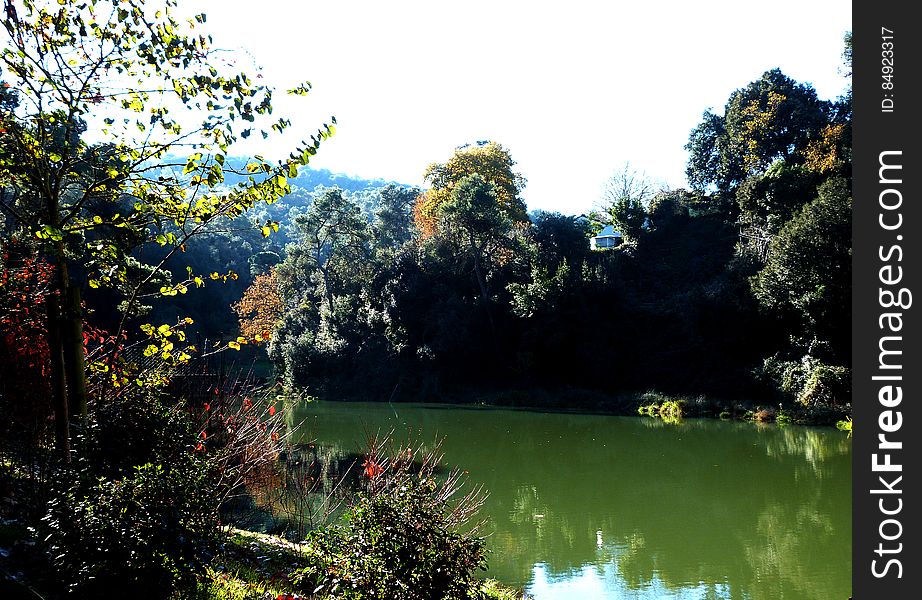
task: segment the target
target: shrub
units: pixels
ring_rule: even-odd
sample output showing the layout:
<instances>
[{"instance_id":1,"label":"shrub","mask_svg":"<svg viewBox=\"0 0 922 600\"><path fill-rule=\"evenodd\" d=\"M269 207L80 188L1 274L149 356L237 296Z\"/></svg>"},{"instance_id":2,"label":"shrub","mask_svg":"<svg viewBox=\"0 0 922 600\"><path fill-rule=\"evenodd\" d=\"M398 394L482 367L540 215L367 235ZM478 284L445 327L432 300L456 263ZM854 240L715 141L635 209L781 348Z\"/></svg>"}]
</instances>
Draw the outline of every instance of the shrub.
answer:
<instances>
[{"instance_id":1,"label":"shrub","mask_svg":"<svg viewBox=\"0 0 922 600\"><path fill-rule=\"evenodd\" d=\"M852 431L853 422L851 417L847 417L847 418L836 422L836 426L840 431L844 431L851 435Z\"/></svg>"},{"instance_id":2,"label":"shrub","mask_svg":"<svg viewBox=\"0 0 922 600\"><path fill-rule=\"evenodd\" d=\"M828 406L838 406L848 403L850 396L850 371L847 367L831 365L809 355L805 355L798 361L785 360L776 356L765 360L761 371L762 375L772 381L784 395L807 407Z\"/></svg>"},{"instance_id":3,"label":"shrub","mask_svg":"<svg viewBox=\"0 0 922 600\"><path fill-rule=\"evenodd\" d=\"M140 389L127 395L97 401L93 408L92 417L84 427L77 429L74 443L77 460L77 470L75 475L95 480L99 476L116 479L132 473L135 467L149 463L170 464L183 460L196 445L196 432L189 415L179 408L165 405L153 391Z\"/></svg>"},{"instance_id":4,"label":"shrub","mask_svg":"<svg viewBox=\"0 0 922 600\"><path fill-rule=\"evenodd\" d=\"M827 365L820 363L815 366L807 379L806 383L798 398L799 402L806 406L829 405L837 406L849 398L850 388L850 370L844 367Z\"/></svg>"},{"instance_id":5,"label":"shrub","mask_svg":"<svg viewBox=\"0 0 922 600\"><path fill-rule=\"evenodd\" d=\"M769 422L775 420L776 414L774 410L770 408L766 408L758 408L754 411L750 411L751 415L751 420L762 423Z\"/></svg>"},{"instance_id":6,"label":"shrub","mask_svg":"<svg viewBox=\"0 0 922 600\"><path fill-rule=\"evenodd\" d=\"M132 474L117 478L102 477L89 486L79 479L52 497L43 525L46 546L63 581L77 594L86 597L115 597L130 590L132 597L149 598L166 598L177 588L189 588L194 584L197 571L211 555L210 547L217 530L216 510L207 471L203 463L190 455L186 461L168 466L150 463L135 467Z\"/></svg>"},{"instance_id":7,"label":"shrub","mask_svg":"<svg viewBox=\"0 0 922 600\"><path fill-rule=\"evenodd\" d=\"M685 416L688 403L683 399L671 399L661 393L653 391L647 391L641 397L641 402L646 402L638 407L638 414L653 417L657 417L668 423L676 424L680 422ZM695 404L702 404L704 399L698 399Z\"/></svg>"},{"instance_id":8,"label":"shrub","mask_svg":"<svg viewBox=\"0 0 922 600\"><path fill-rule=\"evenodd\" d=\"M76 461L59 471L40 530L49 556L61 582L85 597L113 597L130 589L134 597L165 598L174 590L191 586L217 534L217 515L221 497L215 463L203 452L195 451L200 436L187 411L164 405L153 393L140 389L119 397L96 401L90 421L78 431L74 444Z\"/></svg>"},{"instance_id":9,"label":"shrub","mask_svg":"<svg viewBox=\"0 0 922 600\"><path fill-rule=\"evenodd\" d=\"M812 366L813 360L808 356L804 356L800 361L786 360L778 355L765 359L759 374L770 382L784 395L791 398L796 398L805 385L807 374Z\"/></svg>"},{"instance_id":10,"label":"shrub","mask_svg":"<svg viewBox=\"0 0 922 600\"><path fill-rule=\"evenodd\" d=\"M663 420L668 423L678 423L684 416L685 408L686 404L684 400L667 400L660 405L658 413Z\"/></svg>"},{"instance_id":11,"label":"shrub","mask_svg":"<svg viewBox=\"0 0 922 600\"><path fill-rule=\"evenodd\" d=\"M439 483L434 476L437 462L430 453L418 464L409 459L413 454L405 450L383 460L373 451L365 462L363 476L367 481L367 488L345 514L347 526L329 529L315 536L314 541L321 549L313 555L312 563L298 572L294 577L305 591L341 598L393 600L458 600L481 596L481 587L474 573L486 569L484 541L468 523L482 502L477 490L459 499L454 498L460 487L460 476L455 472Z\"/></svg>"}]
</instances>

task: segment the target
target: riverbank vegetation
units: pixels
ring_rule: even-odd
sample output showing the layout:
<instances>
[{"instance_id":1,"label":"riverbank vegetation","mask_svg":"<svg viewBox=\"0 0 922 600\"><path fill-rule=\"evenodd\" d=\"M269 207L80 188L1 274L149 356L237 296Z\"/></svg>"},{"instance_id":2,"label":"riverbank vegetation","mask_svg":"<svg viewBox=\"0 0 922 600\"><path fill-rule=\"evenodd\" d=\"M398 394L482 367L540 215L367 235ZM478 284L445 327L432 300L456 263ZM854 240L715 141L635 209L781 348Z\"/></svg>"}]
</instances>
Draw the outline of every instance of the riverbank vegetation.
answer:
<instances>
[{"instance_id":1,"label":"riverbank vegetation","mask_svg":"<svg viewBox=\"0 0 922 600\"><path fill-rule=\"evenodd\" d=\"M466 490L461 472L443 473L438 450L392 445L389 439L371 439L365 453L343 469L322 459L309 459L304 449L286 444L279 438L285 416L265 399L238 398L207 404L206 415L194 416L184 406L166 406L154 396L133 394L107 403L94 419L89 434L76 436L74 464L65 467L46 457L35 472L20 455L8 451L0 473L5 500L0 527L0 567L4 576L0 589L14 597L116 597L129 590L137 597L223 599L302 598L510 599L523 596L494 581L480 581L488 557L476 517L484 496L481 489ZM300 506L316 501L334 501L338 510L317 511L308 526L302 514L281 515L271 503L281 490L289 504ZM220 525L265 511L275 516L277 535L259 534Z\"/></svg>"},{"instance_id":2,"label":"riverbank vegetation","mask_svg":"<svg viewBox=\"0 0 922 600\"><path fill-rule=\"evenodd\" d=\"M475 520L480 494L465 491L459 474L437 472L437 456L374 444L350 465L331 465L288 443L287 400L300 397L481 402L560 410L643 411L665 418L751 414L755 420L843 421L849 428L850 97L820 101L814 90L774 69L731 95L722 114L707 111L689 138L688 189L657 189L627 166L612 180L604 206L585 216L529 211L522 196L526 183L509 150L494 140L467 144L425 169L426 189L338 176L307 167L336 127L332 118L276 160L235 154L236 142L256 134L269 139L291 128L289 119L272 115L273 91L214 55L203 14L181 21L171 0L155 11L145 1L44 3L6 3L0 66L0 375L1 592L92 597L187 597L508 598L519 595L477 578L489 559ZM279 530L296 541L255 536L225 527L257 502L277 518L284 503L293 517ZM321 468L343 467L334 510L313 511ZM236 376L233 356L262 357L258 370L269 391L259 393ZM622 243L596 251L589 240L608 225ZM669 395L640 398L648 388ZM306 96L309 83L287 91Z\"/></svg>"},{"instance_id":3,"label":"riverbank vegetation","mask_svg":"<svg viewBox=\"0 0 922 600\"><path fill-rule=\"evenodd\" d=\"M293 463L284 400L272 389L262 393L225 369L224 355L272 334L260 327L245 333L224 329L234 301L245 311L236 281L264 282L258 276L279 260L265 240L280 229L271 206L296 191L289 186L334 131L335 118L278 160L230 158L236 142L257 133L268 139L290 128L290 120L271 116L273 91L215 54L203 14L180 19L176 2L36 2L5 2L0 53L0 406L0 594L4 597L167 598L228 597L405 598L409 599L507 597L509 592L476 579L488 559L474 520L478 495L462 494L460 476L434 477L435 459L371 447L349 485L337 485L340 512L330 511L293 531L303 542L287 555L287 567L278 579L265 555L242 560L237 536L221 524L239 518L239 505L286 492L294 506L313 502L316 461ZM227 590L217 572L233 563L244 589ZM294 97L308 94L309 83L288 90Z\"/></svg>"}]
</instances>

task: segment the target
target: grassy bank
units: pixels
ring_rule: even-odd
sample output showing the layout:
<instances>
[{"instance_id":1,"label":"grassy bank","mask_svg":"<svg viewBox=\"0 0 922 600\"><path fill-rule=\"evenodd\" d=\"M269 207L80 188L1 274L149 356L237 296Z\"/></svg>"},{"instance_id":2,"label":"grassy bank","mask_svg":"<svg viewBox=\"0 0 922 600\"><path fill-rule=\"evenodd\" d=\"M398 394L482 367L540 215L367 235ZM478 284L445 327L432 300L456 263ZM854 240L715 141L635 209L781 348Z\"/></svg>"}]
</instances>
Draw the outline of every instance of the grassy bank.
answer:
<instances>
[{"instance_id":1,"label":"grassy bank","mask_svg":"<svg viewBox=\"0 0 922 600\"><path fill-rule=\"evenodd\" d=\"M198 588L189 594L173 596L178 600L183 597L192 600L283 600L331 598L336 595L312 594L313 590L304 590L293 580L292 575L305 564L316 564L318 548L308 543L294 544L279 537L233 528L226 528L226 536L221 551L199 576ZM38 598L49 600L66 596L63 590L57 590L51 578L51 573L42 567L44 561L35 553L26 528L14 522L5 522L0 525L0 597L11 600ZM526 597L523 593L504 586L494 580L484 580L470 595L485 600L520 600Z\"/></svg>"},{"instance_id":2,"label":"grassy bank","mask_svg":"<svg viewBox=\"0 0 922 600\"><path fill-rule=\"evenodd\" d=\"M261 600L268 598L287 600L302 598L323 598L336 596L314 595L300 588L292 574L305 564L319 564L324 558L317 555L322 550L310 543L295 544L275 536L231 528L227 529L228 536L222 556L202 574L202 580L196 600ZM525 597L523 593L503 586L494 580L486 580L478 584L479 588L471 591L471 597L479 597L485 600L520 600Z\"/></svg>"}]
</instances>

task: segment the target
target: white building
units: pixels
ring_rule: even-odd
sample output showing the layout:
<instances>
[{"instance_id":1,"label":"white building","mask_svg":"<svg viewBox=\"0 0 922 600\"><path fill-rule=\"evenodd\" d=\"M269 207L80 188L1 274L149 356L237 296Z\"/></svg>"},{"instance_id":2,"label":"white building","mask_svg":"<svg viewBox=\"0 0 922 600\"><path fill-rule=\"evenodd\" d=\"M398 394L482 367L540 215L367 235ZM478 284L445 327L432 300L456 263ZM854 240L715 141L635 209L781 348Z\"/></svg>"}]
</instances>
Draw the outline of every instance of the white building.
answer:
<instances>
[{"instance_id":1,"label":"white building","mask_svg":"<svg viewBox=\"0 0 922 600\"><path fill-rule=\"evenodd\" d=\"M612 248L620 245L623 240L621 233L613 229L613 226L609 225L604 228L595 236L590 239L590 246L592 250L600 250Z\"/></svg>"}]
</instances>

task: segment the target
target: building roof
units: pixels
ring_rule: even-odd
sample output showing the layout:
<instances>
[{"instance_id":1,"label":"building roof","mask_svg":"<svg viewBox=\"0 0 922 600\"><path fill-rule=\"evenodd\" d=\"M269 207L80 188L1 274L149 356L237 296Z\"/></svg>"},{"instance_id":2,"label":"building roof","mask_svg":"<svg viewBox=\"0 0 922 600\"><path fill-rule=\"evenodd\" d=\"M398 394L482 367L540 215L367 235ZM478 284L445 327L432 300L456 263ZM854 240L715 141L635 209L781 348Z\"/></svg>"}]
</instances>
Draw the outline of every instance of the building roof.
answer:
<instances>
[{"instance_id":1,"label":"building roof","mask_svg":"<svg viewBox=\"0 0 922 600\"><path fill-rule=\"evenodd\" d=\"M606 225L594 238L613 237L621 238L623 237L621 233L614 230L612 225Z\"/></svg>"}]
</instances>

